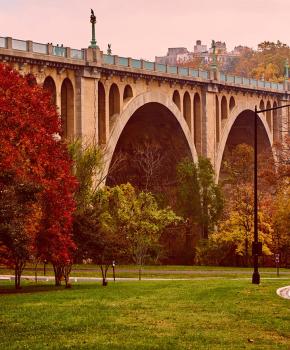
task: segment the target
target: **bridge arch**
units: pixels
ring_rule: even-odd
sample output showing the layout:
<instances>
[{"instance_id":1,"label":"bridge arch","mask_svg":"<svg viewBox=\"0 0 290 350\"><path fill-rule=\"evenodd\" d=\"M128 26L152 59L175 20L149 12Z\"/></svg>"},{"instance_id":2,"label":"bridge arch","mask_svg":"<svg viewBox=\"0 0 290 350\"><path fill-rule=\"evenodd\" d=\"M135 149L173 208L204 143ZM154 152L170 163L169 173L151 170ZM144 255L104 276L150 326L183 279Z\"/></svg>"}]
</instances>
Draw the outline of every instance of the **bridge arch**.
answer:
<instances>
[{"instance_id":1,"label":"bridge arch","mask_svg":"<svg viewBox=\"0 0 290 350\"><path fill-rule=\"evenodd\" d=\"M184 94L183 99L183 111L184 119L185 119L187 123L189 128L191 128L191 100L190 95L187 90Z\"/></svg>"},{"instance_id":2,"label":"bridge arch","mask_svg":"<svg viewBox=\"0 0 290 350\"><path fill-rule=\"evenodd\" d=\"M193 102L194 104L193 108L194 112L194 144L197 151L198 155L201 155L202 151L202 119L201 104L201 100L200 96L198 92L196 92L194 96Z\"/></svg>"},{"instance_id":3,"label":"bridge arch","mask_svg":"<svg viewBox=\"0 0 290 350\"><path fill-rule=\"evenodd\" d=\"M249 119L253 120L254 112L251 108L253 106L236 106L235 112L227 121L223 129L219 146L217 151L216 166L216 181L218 182L220 175L221 167L224 154L226 146L230 136L231 132L236 125L241 121L243 117L247 114ZM263 130L264 134L263 136L267 139L268 145L271 147L273 143L273 136L271 132L265 117L258 113L259 120L258 121L258 127Z\"/></svg>"},{"instance_id":4,"label":"bridge arch","mask_svg":"<svg viewBox=\"0 0 290 350\"><path fill-rule=\"evenodd\" d=\"M123 96L123 102L126 103L133 97L133 91L131 85L127 84L124 89Z\"/></svg>"},{"instance_id":5,"label":"bridge arch","mask_svg":"<svg viewBox=\"0 0 290 350\"><path fill-rule=\"evenodd\" d=\"M105 88L102 82L99 81L98 84L98 140L99 144L105 144L106 140L106 97Z\"/></svg>"},{"instance_id":6,"label":"bridge arch","mask_svg":"<svg viewBox=\"0 0 290 350\"><path fill-rule=\"evenodd\" d=\"M225 96L223 96L221 100L221 119L223 120L228 118L228 111L227 100Z\"/></svg>"},{"instance_id":7,"label":"bridge arch","mask_svg":"<svg viewBox=\"0 0 290 350\"><path fill-rule=\"evenodd\" d=\"M175 103L179 110L181 110L181 102L180 95L178 90L175 90L172 97L173 102Z\"/></svg>"},{"instance_id":8,"label":"bridge arch","mask_svg":"<svg viewBox=\"0 0 290 350\"><path fill-rule=\"evenodd\" d=\"M70 79L69 78L65 78L62 83L61 88L61 117L63 136L66 137L73 137L74 135L74 130L75 126L74 119L74 91L72 83Z\"/></svg>"},{"instance_id":9,"label":"bridge arch","mask_svg":"<svg viewBox=\"0 0 290 350\"><path fill-rule=\"evenodd\" d=\"M180 111L177 106L168 95L158 92L145 92L145 93L138 95L130 100L116 120L112 129L110 135L107 146L107 149L105 157L105 167L104 171L105 175L108 173L115 150L122 133L130 120L139 109L147 105L154 104L159 105L162 109L167 111L173 118L179 126L188 148L191 156L194 161L197 161L197 155L190 131L186 121L183 117Z\"/></svg>"},{"instance_id":10,"label":"bridge arch","mask_svg":"<svg viewBox=\"0 0 290 350\"><path fill-rule=\"evenodd\" d=\"M220 116L219 99L217 95L215 97L215 116L216 122L215 120L216 134L216 143L219 143L220 141Z\"/></svg>"},{"instance_id":11,"label":"bridge arch","mask_svg":"<svg viewBox=\"0 0 290 350\"><path fill-rule=\"evenodd\" d=\"M56 105L56 85L54 80L51 76L47 76L44 81L43 84L43 88L48 91L51 95L51 100L54 105Z\"/></svg>"},{"instance_id":12,"label":"bridge arch","mask_svg":"<svg viewBox=\"0 0 290 350\"><path fill-rule=\"evenodd\" d=\"M230 97L229 108L231 113L234 108L236 103L235 104L235 100L233 96Z\"/></svg>"},{"instance_id":13,"label":"bridge arch","mask_svg":"<svg viewBox=\"0 0 290 350\"><path fill-rule=\"evenodd\" d=\"M110 86L109 93L109 106L110 130L112 127L113 123L114 123L117 116L120 112L120 92L118 87L116 83L114 83Z\"/></svg>"}]
</instances>

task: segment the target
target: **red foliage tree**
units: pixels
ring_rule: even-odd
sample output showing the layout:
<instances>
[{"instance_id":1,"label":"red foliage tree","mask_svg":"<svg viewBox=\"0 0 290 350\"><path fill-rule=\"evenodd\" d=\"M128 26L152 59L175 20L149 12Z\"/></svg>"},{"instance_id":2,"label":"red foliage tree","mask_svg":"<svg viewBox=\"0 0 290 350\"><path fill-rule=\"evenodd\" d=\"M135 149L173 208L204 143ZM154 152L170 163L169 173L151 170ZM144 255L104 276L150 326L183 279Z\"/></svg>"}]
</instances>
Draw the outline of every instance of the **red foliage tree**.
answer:
<instances>
[{"instance_id":1,"label":"red foliage tree","mask_svg":"<svg viewBox=\"0 0 290 350\"><path fill-rule=\"evenodd\" d=\"M22 267L31 255L37 256L52 262L56 272L60 271L63 275L64 267L71 263L71 254L75 247L71 236L72 216L75 206L73 194L77 184L76 180L71 173L72 162L68 154L65 142L56 137L61 131L60 119L49 93L40 86L31 83L31 76L23 77L10 67L0 64L0 207L0 249L2 261L6 255L5 261L14 267L18 257L22 256ZM20 233L25 236L24 243L17 246L18 250L13 249L13 240L19 243ZM60 275L56 273L56 284L60 284ZM19 192L19 188L29 188L28 192L24 190ZM17 208L21 208L24 215L20 215Z\"/></svg>"}]
</instances>

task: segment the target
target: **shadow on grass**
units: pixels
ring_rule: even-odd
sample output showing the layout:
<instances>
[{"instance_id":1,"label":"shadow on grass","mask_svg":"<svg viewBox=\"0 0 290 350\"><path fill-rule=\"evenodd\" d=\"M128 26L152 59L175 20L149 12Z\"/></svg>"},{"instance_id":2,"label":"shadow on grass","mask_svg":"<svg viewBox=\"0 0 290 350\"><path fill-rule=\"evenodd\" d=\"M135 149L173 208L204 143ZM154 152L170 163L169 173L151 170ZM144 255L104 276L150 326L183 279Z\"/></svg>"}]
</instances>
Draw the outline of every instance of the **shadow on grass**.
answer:
<instances>
[{"instance_id":1,"label":"shadow on grass","mask_svg":"<svg viewBox=\"0 0 290 350\"><path fill-rule=\"evenodd\" d=\"M22 285L20 289L15 289L14 285L13 284L5 286L0 286L0 295L3 294L17 294L34 293L49 292L62 291L66 291L68 292L72 290L85 290L99 288L99 287L103 288L101 284L93 283L89 284L73 284L72 283L71 288L65 288L65 286L56 286L52 284L36 284Z\"/></svg>"}]
</instances>

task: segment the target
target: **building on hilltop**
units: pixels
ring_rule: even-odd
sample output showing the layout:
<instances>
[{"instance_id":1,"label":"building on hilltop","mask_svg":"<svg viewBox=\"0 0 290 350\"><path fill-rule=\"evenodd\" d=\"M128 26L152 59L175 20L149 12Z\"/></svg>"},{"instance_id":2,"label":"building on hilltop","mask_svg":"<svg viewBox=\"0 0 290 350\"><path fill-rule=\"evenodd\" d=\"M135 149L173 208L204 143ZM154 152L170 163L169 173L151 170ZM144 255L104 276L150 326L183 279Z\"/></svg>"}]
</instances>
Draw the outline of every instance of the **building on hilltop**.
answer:
<instances>
[{"instance_id":1,"label":"building on hilltop","mask_svg":"<svg viewBox=\"0 0 290 350\"><path fill-rule=\"evenodd\" d=\"M168 48L168 51L166 56L157 56L155 57L155 61L156 63L172 65L176 65L177 63L177 59L178 55L186 55L189 53L187 49L188 48L181 47L178 47L174 48Z\"/></svg>"},{"instance_id":2,"label":"building on hilltop","mask_svg":"<svg viewBox=\"0 0 290 350\"><path fill-rule=\"evenodd\" d=\"M203 44L201 40L197 40L191 53L187 48L181 47L173 48L169 48L166 56L155 57L155 62L165 64L172 65L176 65L183 64L197 60L199 60L201 65L207 65L212 62L213 52L213 48L208 48L207 45ZM221 41L215 42L217 62L222 67L227 66L231 60L239 56L245 47L242 46L237 46L233 51L229 52L227 50L226 43Z\"/></svg>"}]
</instances>

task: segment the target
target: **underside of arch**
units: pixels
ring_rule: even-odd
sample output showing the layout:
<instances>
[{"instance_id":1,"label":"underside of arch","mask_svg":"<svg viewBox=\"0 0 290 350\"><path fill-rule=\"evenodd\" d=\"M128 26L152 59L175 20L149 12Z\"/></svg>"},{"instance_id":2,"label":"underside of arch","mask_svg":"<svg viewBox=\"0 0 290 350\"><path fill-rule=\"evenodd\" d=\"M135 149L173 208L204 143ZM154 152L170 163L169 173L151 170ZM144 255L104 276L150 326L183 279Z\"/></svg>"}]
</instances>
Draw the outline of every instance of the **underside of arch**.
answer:
<instances>
[{"instance_id":1,"label":"underside of arch","mask_svg":"<svg viewBox=\"0 0 290 350\"><path fill-rule=\"evenodd\" d=\"M107 161L108 169L108 173L107 184L111 185L123 183L129 181L141 189L150 190L158 185L160 190L164 187L174 187L176 170L176 166L179 161L185 157L196 160L196 154L186 122L182 117L176 105L165 96L149 93L137 97L130 102L127 109L121 114L112 132L109 143L110 157ZM116 165L120 160L122 164Z\"/></svg>"},{"instance_id":2,"label":"underside of arch","mask_svg":"<svg viewBox=\"0 0 290 350\"><path fill-rule=\"evenodd\" d=\"M229 122L228 131L224 133L219 149L217 158L216 167L217 180L219 180L221 176L223 164L227 157L227 153L233 150L237 145L242 144L247 144L254 147L254 119L255 115L253 111L249 110L244 110L231 120ZM258 121L257 135L258 147L258 153L264 153L268 155L269 159L273 160L273 154L271 146L272 144L272 140L270 131L266 121L262 116L259 116Z\"/></svg>"},{"instance_id":3,"label":"underside of arch","mask_svg":"<svg viewBox=\"0 0 290 350\"><path fill-rule=\"evenodd\" d=\"M171 187L175 187L176 179L176 166L184 157L191 158L191 152L183 133L176 119L166 107L155 102L142 105L132 116L124 128L118 140L114 153L111 166L107 180L107 185L114 185L129 182L141 190L148 190L157 193L171 191Z\"/></svg>"}]
</instances>

